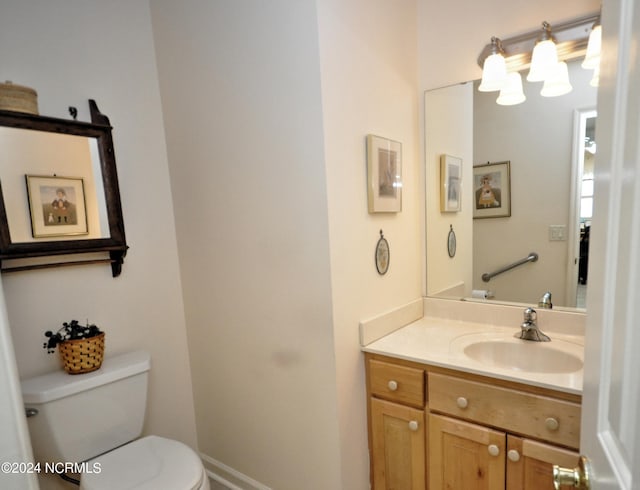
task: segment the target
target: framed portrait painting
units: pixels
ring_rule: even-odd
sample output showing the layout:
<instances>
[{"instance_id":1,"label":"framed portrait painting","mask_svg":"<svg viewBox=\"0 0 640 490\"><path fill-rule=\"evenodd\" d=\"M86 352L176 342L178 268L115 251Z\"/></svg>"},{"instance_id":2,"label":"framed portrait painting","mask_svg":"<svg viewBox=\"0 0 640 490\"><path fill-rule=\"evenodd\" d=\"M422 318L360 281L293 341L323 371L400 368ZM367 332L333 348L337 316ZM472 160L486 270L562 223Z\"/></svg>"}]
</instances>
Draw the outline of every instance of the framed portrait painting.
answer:
<instances>
[{"instance_id":1,"label":"framed portrait painting","mask_svg":"<svg viewBox=\"0 0 640 490\"><path fill-rule=\"evenodd\" d=\"M507 217L511 216L510 161L505 161L474 166L473 171L474 193L473 218L490 218Z\"/></svg>"},{"instance_id":2,"label":"framed portrait painting","mask_svg":"<svg viewBox=\"0 0 640 490\"><path fill-rule=\"evenodd\" d=\"M461 193L462 171L462 159L447 155L441 155L440 160L441 192L440 190L441 212L459 212L461 209Z\"/></svg>"},{"instance_id":3,"label":"framed portrait painting","mask_svg":"<svg viewBox=\"0 0 640 490\"><path fill-rule=\"evenodd\" d=\"M69 177L26 175L26 181L33 238L56 237L88 234L88 227L83 178Z\"/></svg>"},{"instance_id":4,"label":"framed portrait painting","mask_svg":"<svg viewBox=\"0 0 640 490\"><path fill-rule=\"evenodd\" d=\"M402 199L402 146L400 142L373 135L367 135L367 142L368 201L368 213L395 213L401 211Z\"/></svg>"}]
</instances>

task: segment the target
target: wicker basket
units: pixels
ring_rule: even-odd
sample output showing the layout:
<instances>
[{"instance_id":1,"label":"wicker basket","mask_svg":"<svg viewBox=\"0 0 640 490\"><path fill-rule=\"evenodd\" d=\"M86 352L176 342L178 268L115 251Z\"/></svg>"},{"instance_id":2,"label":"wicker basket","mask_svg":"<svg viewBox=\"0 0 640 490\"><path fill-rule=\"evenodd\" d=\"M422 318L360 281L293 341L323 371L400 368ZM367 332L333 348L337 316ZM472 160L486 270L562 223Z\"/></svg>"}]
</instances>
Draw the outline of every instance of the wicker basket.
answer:
<instances>
[{"instance_id":1,"label":"wicker basket","mask_svg":"<svg viewBox=\"0 0 640 490\"><path fill-rule=\"evenodd\" d=\"M104 351L105 334L104 332L94 337L84 339L68 340L59 344L58 348L60 353L64 369L68 374L78 374L90 372L99 369L103 361Z\"/></svg>"},{"instance_id":2,"label":"wicker basket","mask_svg":"<svg viewBox=\"0 0 640 490\"><path fill-rule=\"evenodd\" d=\"M11 111L28 113L38 115L38 110L37 95L36 91L31 88L15 84L9 81L0 84L0 110L4 110Z\"/></svg>"}]
</instances>

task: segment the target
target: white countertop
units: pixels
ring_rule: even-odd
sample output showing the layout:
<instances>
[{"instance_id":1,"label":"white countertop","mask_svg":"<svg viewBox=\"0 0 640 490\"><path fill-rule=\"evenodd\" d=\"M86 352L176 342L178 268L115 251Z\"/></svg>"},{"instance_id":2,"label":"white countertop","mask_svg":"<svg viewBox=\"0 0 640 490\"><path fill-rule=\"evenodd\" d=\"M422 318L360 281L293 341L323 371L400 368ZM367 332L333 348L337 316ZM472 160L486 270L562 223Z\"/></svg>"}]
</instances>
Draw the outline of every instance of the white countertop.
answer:
<instances>
[{"instance_id":1,"label":"white countertop","mask_svg":"<svg viewBox=\"0 0 640 490\"><path fill-rule=\"evenodd\" d=\"M519 329L518 325L512 328L427 316L397 330L363 347L363 351L455 370L532 385L569 393L581 395L583 383L583 369L568 373L548 372L536 372L506 368L475 360L464 354L464 348L471 343L484 340L503 340L507 342L527 342L526 349L551 348L563 351L584 360L584 336L541 330L552 338L551 342L537 342L523 341L513 338Z\"/></svg>"}]
</instances>

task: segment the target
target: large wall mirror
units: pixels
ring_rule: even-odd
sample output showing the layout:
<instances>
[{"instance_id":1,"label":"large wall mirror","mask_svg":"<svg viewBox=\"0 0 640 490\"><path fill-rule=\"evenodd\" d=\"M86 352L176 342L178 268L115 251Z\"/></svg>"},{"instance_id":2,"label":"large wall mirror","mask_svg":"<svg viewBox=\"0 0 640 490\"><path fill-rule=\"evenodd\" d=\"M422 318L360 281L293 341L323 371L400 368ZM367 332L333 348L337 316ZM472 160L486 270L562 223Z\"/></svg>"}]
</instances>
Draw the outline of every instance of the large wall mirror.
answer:
<instances>
[{"instance_id":1,"label":"large wall mirror","mask_svg":"<svg viewBox=\"0 0 640 490\"><path fill-rule=\"evenodd\" d=\"M113 277L119 275L127 251L110 122L98 109L96 103L90 99L91 123L0 110L0 257L3 272L56 266L103 262L111 264Z\"/></svg>"},{"instance_id":2,"label":"large wall mirror","mask_svg":"<svg viewBox=\"0 0 640 490\"><path fill-rule=\"evenodd\" d=\"M478 92L477 81L430 91L425 94L425 138L427 177L427 295L432 296L472 299L489 292L497 303L537 304L544 293L550 290L554 307L585 308L590 212L588 205L592 197L593 161L595 150L595 113L597 89L590 84L594 72L582 69L578 59L568 64L573 91L557 98L540 96L541 83L524 83L526 101L520 105L504 106L496 104L497 92ZM510 162L510 215L484 218L474 213L476 183L479 167L490 162ZM441 153L463 158L462 211L455 213L443 213L433 200L440 194L441 183L438 171L438 159ZM447 231L452 224L459 235L457 257L449 260L442 256ZM528 256L535 251L540 258L485 281L481 277Z\"/></svg>"}]
</instances>

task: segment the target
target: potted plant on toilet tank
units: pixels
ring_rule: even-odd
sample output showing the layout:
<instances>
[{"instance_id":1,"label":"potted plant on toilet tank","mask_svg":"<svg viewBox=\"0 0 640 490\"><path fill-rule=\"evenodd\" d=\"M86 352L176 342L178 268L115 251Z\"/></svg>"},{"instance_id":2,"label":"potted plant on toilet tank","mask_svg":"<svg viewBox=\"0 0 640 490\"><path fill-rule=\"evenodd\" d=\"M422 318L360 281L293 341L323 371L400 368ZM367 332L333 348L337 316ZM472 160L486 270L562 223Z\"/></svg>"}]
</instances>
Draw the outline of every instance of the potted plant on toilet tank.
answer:
<instances>
[{"instance_id":1,"label":"potted plant on toilet tank","mask_svg":"<svg viewBox=\"0 0 640 490\"><path fill-rule=\"evenodd\" d=\"M95 324L80 325L76 319L69 322L64 322L62 327L55 334L51 331L44 332L48 340L44 342L43 347L47 349L47 353L53 353L58 348L65 371L70 374L79 374L93 371L100 368L104 354L104 344L105 334Z\"/></svg>"}]
</instances>

